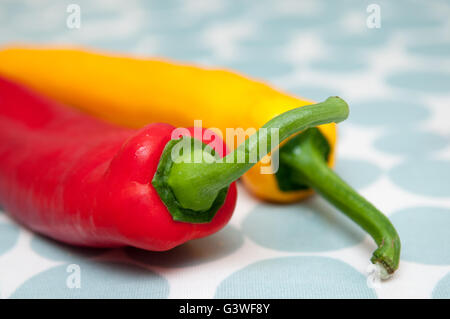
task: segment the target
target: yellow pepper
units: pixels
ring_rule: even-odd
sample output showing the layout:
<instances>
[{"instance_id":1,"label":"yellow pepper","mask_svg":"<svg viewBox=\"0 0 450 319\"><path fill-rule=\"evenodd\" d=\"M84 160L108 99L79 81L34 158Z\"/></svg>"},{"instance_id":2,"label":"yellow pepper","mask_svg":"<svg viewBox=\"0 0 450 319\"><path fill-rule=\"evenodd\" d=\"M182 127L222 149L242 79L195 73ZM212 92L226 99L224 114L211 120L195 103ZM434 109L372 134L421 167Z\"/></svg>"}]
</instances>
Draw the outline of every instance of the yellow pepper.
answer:
<instances>
[{"instance_id":1,"label":"yellow pepper","mask_svg":"<svg viewBox=\"0 0 450 319\"><path fill-rule=\"evenodd\" d=\"M228 128L259 128L274 117L291 109L311 104L312 101L290 95L275 89L266 84L226 70L209 69L165 61L99 54L75 49L61 49L11 48L0 52L0 74L25 84L50 97L112 122L132 127L140 127L148 123L158 121L171 123L176 126L192 126L195 120L202 120L202 126L218 128L223 133ZM288 202L301 199L311 194L308 187L312 187L369 233L374 239L378 246L372 257L372 262L378 264L386 277L397 269L400 256L400 242L397 232L388 219L375 207L358 194L328 167L333 164L336 139L336 124L327 124L315 128L311 128L293 137L282 146L279 151L280 165L276 174L261 174L261 162L256 165L244 175L243 180L249 190L262 199L278 202ZM342 100L335 98L324 102L329 106L336 101ZM321 106L321 112L330 112L331 108Z\"/></svg>"},{"instance_id":2,"label":"yellow pepper","mask_svg":"<svg viewBox=\"0 0 450 319\"><path fill-rule=\"evenodd\" d=\"M105 55L76 49L32 48L9 48L0 52L0 73L29 86L52 98L81 109L96 116L118 124L133 127L140 127L150 122L158 121L170 123L176 126L192 126L195 120L202 120L203 127L214 127L225 133L227 128L259 128L270 119L288 110L313 103L313 101L291 95L277 90L266 84L226 70L201 68L196 66L179 64L161 60L139 59L123 56ZM275 202L290 202L299 200L311 194L311 190L289 191L280 191L273 174L260 174L261 162L243 176L243 181L248 189L259 198ZM334 162L334 148L336 141L336 125L332 123L318 127L332 148L327 162L331 167Z\"/></svg>"}]
</instances>

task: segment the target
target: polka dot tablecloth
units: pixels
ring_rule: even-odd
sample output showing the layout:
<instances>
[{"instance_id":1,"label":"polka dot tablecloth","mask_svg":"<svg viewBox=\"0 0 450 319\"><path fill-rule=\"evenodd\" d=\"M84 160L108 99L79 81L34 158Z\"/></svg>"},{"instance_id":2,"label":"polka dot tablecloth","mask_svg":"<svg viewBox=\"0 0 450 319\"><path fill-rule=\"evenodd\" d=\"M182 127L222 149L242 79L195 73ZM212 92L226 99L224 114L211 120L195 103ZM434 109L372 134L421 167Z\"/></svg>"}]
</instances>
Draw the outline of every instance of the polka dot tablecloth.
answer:
<instances>
[{"instance_id":1,"label":"polka dot tablecloth","mask_svg":"<svg viewBox=\"0 0 450 319\"><path fill-rule=\"evenodd\" d=\"M351 108L350 118L340 125L336 171L391 218L402 239L401 267L392 280L370 285L369 259L375 246L370 237L317 195L303 202L284 206L267 204L254 200L240 184L237 208L229 225L214 236L190 242L166 253L148 252L133 248L105 250L70 247L32 233L10 219L5 211L0 214L0 295L5 298L230 298L450 298L450 41L450 2L444 1L328 1L322 0L300 1L235 0L107 1L102 0L38 1L3 0L0 4L0 44L27 42L47 44L74 44L143 56L161 56L213 66L228 67L267 81L287 91L320 101L331 95L338 95L347 100ZM68 5L75 3L81 10L81 28L67 28ZM375 4L380 13L379 28L368 25L371 4Z\"/></svg>"}]
</instances>

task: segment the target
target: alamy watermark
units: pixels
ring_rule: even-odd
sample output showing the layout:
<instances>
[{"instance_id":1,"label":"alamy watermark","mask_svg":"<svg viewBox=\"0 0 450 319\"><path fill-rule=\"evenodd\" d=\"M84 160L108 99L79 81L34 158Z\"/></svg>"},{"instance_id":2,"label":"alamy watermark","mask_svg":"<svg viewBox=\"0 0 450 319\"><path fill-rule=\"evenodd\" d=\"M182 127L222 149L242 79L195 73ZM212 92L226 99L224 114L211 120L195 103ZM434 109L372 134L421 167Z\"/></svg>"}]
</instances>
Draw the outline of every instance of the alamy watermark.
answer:
<instances>
[{"instance_id":1,"label":"alamy watermark","mask_svg":"<svg viewBox=\"0 0 450 319\"><path fill-rule=\"evenodd\" d=\"M81 9L80 5L76 4L69 4L66 9L66 12L70 14L66 17L66 24L67 28L72 29L80 29L81 27Z\"/></svg>"},{"instance_id":2,"label":"alamy watermark","mask_svg":"<svg viewBox=\"0 0 450 319\"><path fill-rule=\"evenodd\" d=\"M381 9L380 5L376 4L371 4L367 6L366 11L369 14L366 20L366 24L367 28L372 29L377 29L381 28Z\"/></svg>"},{"instance_id":3,"label":"alamy watermark","mask_svg":"<svg viewBox=\"0 0 450 319\"><path fill-rule=\"evenodd\" d=\"M176 128L171 135L171 139L180 140L172 149L171 154L171 158L173 162L178 163L182 162L187 163L254 163L261 162L260 174L271 174L277 172L279 165L278 152L274 152L270 155L266 155L279 146L279 128L261 128L258 130L254 128L226 128L225 134L220 130L216 128L212 128L202 131L202 120L194 120L194 135L186 128ZM223 158L219 157L213 150L220 150L225 149L225 145L231 150L235 150L243 143L247 143L248 147L244 150L239 149L235 156L227 156ZM203 141L210 141L205 147L201 146ZM192 139L182 137L193 137L194 141L192 146ZM201 149L203 151L194 151ZM226 138L219 138L221 136Z\"/></svg>"},{"instance_id":4,"label":"alamy watermark","mask_svg":"<svg viewBox=\"0 0 450 319\"><path fill-rule=\"evenodd\" d=\"M66 272L70 273L66 279L66 286L70 289L80 289L81 287L81 268L79 265L75 264L71 264L67 266L66 271Z\"/></svg>"},{"instance_id":5,"label":"alamy watermark","mask_svg":"<svg viewBox=\"0 0 450 319\"><path fill-rule=\"evenodd\" d=\"M377 264L369 264L366 270L367 276L366 283L369 288L373 289L380 288L381 286L381 282L390 278L391 278L392 274L389 274L385 268L380 264L376 263Z\"/></svg>"}]
</instances>

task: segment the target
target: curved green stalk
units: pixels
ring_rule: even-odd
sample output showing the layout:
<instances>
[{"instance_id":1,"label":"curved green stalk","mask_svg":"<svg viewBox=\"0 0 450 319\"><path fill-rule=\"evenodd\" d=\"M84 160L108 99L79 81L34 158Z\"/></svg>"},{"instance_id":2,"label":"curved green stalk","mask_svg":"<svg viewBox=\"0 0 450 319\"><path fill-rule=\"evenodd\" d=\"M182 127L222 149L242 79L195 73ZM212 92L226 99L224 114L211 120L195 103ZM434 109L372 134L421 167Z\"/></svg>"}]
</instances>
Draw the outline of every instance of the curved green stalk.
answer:
<instances>
[{"instance_id":1,"label":"curved green stalk","mask_svg":"<svg viewBox=\"0 0 450 319\"><path fill-rule=\"evenodd\" d=\"M291 139L280 151L280 167L289 172L289 177L280 169L277 175L280 186L293 188L295 182L299 185L307 185L314 189L371 235L379 248L373 253L372 262L381 265L388 274L392 274L398 267L399 263L401 246L399 237L394 227L386 216L359 194L336 174L333 170L328 167L325 155L328 145L326 140L317 128L312 128ZM290 186L286 182L286 177L290 182Z\"/></svg>"},{"instance_id":2,"label":"curved green stalk","mask_svg":"<svg viewBox=\"0 0 450 319\"><path fill-rule=\"evenodd\" d=\"M330 97L324 102L297 108L284 113L272 119L256 132L255 136L251 136L231 153L219 162L208 163L204 161L196 163L191 160L195 156L195 152L205 152L200 148L195 149L193 154L184 155L188 161L172 163L167 182L179 205L183 208L195 211L204 211L209 209L215 201L220 191L236 180L254 165L264 156L271 151L270 147L259 150L260 145L272 145L273 134L278 133L280 142L294 134L310 127L333 122L339 122L347 118L349 112L347 103L338 97ZM251 154L256 155L256 160L249 160Z\"/></svg>"}]
</instances>

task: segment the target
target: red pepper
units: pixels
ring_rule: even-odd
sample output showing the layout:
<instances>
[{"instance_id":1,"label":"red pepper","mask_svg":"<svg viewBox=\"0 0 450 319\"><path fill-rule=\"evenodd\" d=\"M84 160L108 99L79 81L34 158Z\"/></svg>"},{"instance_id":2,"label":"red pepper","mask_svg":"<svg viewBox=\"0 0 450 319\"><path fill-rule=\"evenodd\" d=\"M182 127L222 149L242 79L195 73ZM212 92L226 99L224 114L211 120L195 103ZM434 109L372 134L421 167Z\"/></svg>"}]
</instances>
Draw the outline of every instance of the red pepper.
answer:
<instances>
[{"instance_id":1,"label":"red pepper","mask_svg":"<svg viewBox=\"0 0 450 319\"><path fill-rule=\"evenodd\" d=\"M126 129L106 123L50 101L16 84L0 78L0 204L16 219L33 230L69 244L99 247L115 247L128 245L155 251L168 250L189 240L206 236L218 231L229 221L235 206L236 192L234 181L255 163L230 164L222 163L176 163L169 156L173 146L186 139L170 140L174 126L158 123L149 125L139 130ZM307 106L284 113L268 123L267 128L276 127L280 129L280 141L307 127L344 119L348 113L348 106L339 98L332 98L321 104ZM239 152L247 154L256 145L244 143L226 157L235 157ZM205 145L220 137L212 132L209 138L202 138ZM223 144L214 150L222 157L226 151ZM257 136L270 141L272 136L268 133ZM258 159L265 155L270 149L258 155Z\"/></svg>"},{"instance_id":2,"label":"red pepper","mask_svg":"<svg viewBox=\"0 0 450 319\"><path fill-rule=\"evenodd\" d=\"M7 212L31 229L70 244L107 247L129 245L155 251L166 250L192 239L206 236L218 231L228 222L234 209L236 200L236 188L234 183L230 186L227 198L213 220L206 224L175 222L150 183L157 167L161 153L169 140L174 127L167 124L151 124L138 131L116 127L80 114L49 101L13 83L0 79L0 202ZM222 154L224 150L215 150Z\"/></svg>"}]
</instances>

